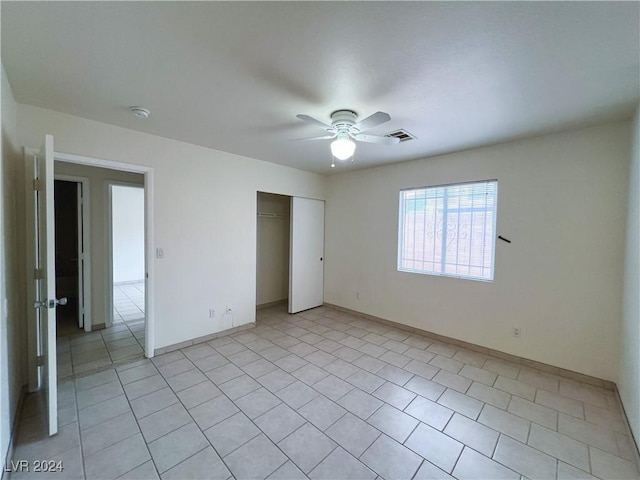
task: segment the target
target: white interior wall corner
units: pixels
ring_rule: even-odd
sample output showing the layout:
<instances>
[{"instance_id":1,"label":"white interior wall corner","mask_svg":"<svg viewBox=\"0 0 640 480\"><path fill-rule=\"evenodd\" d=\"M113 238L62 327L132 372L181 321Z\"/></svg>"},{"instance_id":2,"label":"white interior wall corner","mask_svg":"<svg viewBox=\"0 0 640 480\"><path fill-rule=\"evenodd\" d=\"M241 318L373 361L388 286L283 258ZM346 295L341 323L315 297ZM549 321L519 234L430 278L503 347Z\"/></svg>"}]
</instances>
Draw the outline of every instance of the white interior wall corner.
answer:
<instances>
[{"instance_id":1,"label":"white interior wall corner","mask_svg":"<svg viewBox=\"0 0 640 480\"><path fill-rule=\"evenodd\" d=\"M620 329L626 188L630 138L629 122L621 122L404 163L328 177L325 301L334 304L504 352L613 381L617 378ZM398 196L400 189L490 179L499 179L497 233L513 240L511 244L499 243L496 248L495 279L493 283L397 272ZM516 339L511 336L512 327L521 327L522 337Z\"/></svg>"},{"instance_id":2,"label":"white interior wall corner","mask_svg":"<svg viewBox=\"0 0 640 480\"><path fill-rule=\"evenodd\" d=\"M44 134L54 135L56 151L114 161L153 167L154 171L154 232L155 246L164 248L164 259L154 259L155 279L155 348L160 348L255 321L256 291L256 196L258 191L321 199L325 199L325 176L198 146L21 104L17 116L19 144L27 146L39 145ZM227 305L232 308L232 315L219 315L214 319L209 319L209 308L223 313Z\"/></svg>"},{"instance_id":3,"label":"white interior wall corner","mask_svg":"<svg viewBox=\"0 0 640 480\"><path fill-rule=\"evenodd\" d=\"M623 316L622 325L618 386L620 394L636 443L640 445L640 105L637 106L633 125L631 159L628 180L629 187L627 205L624 281Z\"/></svg>"}]
</instances>

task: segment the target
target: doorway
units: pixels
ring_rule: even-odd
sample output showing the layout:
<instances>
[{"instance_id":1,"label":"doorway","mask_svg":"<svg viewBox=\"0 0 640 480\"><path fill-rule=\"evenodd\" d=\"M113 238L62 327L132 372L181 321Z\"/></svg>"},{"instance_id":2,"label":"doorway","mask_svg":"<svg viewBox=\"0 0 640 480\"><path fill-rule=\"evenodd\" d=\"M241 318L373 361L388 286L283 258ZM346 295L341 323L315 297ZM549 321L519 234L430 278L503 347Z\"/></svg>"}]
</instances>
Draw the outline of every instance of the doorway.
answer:
<instances>
[{"instance_id":1,"label":"doorway","mask_svg":"<svg viewBox=\"0 0 640 480\"><path fill-rule=\"evenodd\" d=\"M119 182L109 181L107 185L108 193L109 277L110 301L110 316L107 326L109 330L116 333L114 338L130 333L129 341L120 340L114 344L119 350L110 352L112 356L131 355L141 353L145 346L146 303L145 236L145 193L144 186Z\"/></svg>"},{"instance_id":2,"label":"doorway","mask_svg":"<svg viewBox=\"0 0 640 480\"><path fill-rule=\"evenodd\" d=\"M74 182L55 179L54 185L55 211L55 258L56 280L56 294L58 298L66 298L66 304L58 306L57 315L57 329L58 337L71 334L78 330L83 323L78 310L81 296L79 292L81 285L78 269L78 262L81 247L78 237L79 228L78 221L78 189L80 184Z\"/></svg>"},{"instance_id":3,"label":"doorway","mask_svg":"<svg viewBox=\"0 0 640 480\"><path fill-rule=\"evenodd\" d=\"M257 242L256 303L258 310L287 303L289 292L290 223L290 207L291 197L288 196L258 192L257 197Z\"/></svg>"},{"instance_id":4,"label":"doorway","mask_svg":"<svg viewBox=\"0 0 640 480\"><path fill-rule=\"evenodd\" d=\"M142 307L135 316L136 323L132 322L124 323L122 317L116 317L119 323L114 324L108 312L113 311L112 300L113 293L108 234L112 230L106 226L112 221L108 202L111 183L124 182L134 185L142 200L140 211L144 211L144 191L143 178L140 174L99 167L82 165L56 160L55 164L54 199L53 205L56 219L55 239L56 261L56 292L58 298L66 298L66 304L57 306L57 343L58 379L64 379L90 371L141 358L144 352L145 330L144 306L145 294L144 283L138 298L130 295ZM82 276L74 274L74 265L91 265L87 272L85 284L91 279L92 291L87 290L85 295L73 293ZM144 234L142 234L141 274L135 278L144 282ZM92 236L79 234L81 225L90 226ZM144 232L144 214L142 212L139 229ZM81 218L85 212L92 212L85 223ZM128 198L124 203L139 205ZM90 262L89 247L95 261ZM88 251L83 255L77 254L84 249ZM127 310L127 320L133 320ZM79 309L81 301L86 308ZM122 263L132 263L130 258ZM81 183L79 179L84 179L86 184ZM80 321L85 328L80 329Z\"/></svg>"},{"instance_id":5,"label":"doorway","mask_svg":"<svg viewBox=\"0 0 640 480\"><path fill-rule=\"evenodd\" d=\"M324 215L324 201L262 192L257 192L257 203L256 309L278 306L280 304L286 305L286 311L291 314L317 307L323 305Z\"/></svg>"},{"instance_id":6,"label":"doorway","mask_svg":"<svg viewBox=\"0 0 640 480\"><path fill-rule=\"evenodd\" d=\"M130 325L144 324L145 316L145 286L144 191L143 187L120 184L110 184L111 238L111 269L113 305L112 316L112 325L123 323Z\"/></svg>"},{"instance_id":7,"label":"doorway","mask_svg":"<svg viewBox=\"0 0 640 480\"><path fill-rule=\"evenodd\" d=\"M68 373L74 375L114 367L116 362L133 361L135 355L153 357L154 349L153 320L153 265L150 253L153 243L153 211L152 206L153 168L55 152L53 136L45 135L41 150L25 149L26 260L30 278L26 285L29 383L29 391L42 390L45 401L49 436L58 432L58 394L56 386L63 379L59 367L65 356L73 363ZM123 332L106 332L105 325L111 309L111 289L103 289L106 263L100 252L109 241L104 237L104 207L107 190L99 187L105 185L106 168L117 177L128 174L136 175L144 186L145 274L145 320L141 335L142 349L137 338L123 338ZM84 328L90 327L89 333L71 335L57 339L56 310L66 302L56 296L55 233L55 192L54 161L57 168L69 163L76 171L59 171L60 175L86 175L86 188L82 187L83 199L79 204L83 206L82 227L70 228L72 233L83 231L82 245L87 249L92 244L92 254L99 260L91 263L95 268L89 266L90 255L85 251L83 256L84 280L70 280L71 284L84 285L85 293L94 291L97 300L108 298L109 311L93 301L93 321L87 322L87 314L92 311L85 303ZM88 186L93 183L91 207L96 210L90 229L87 215L90 210ZM94 233L94 239L105 239L93 243L89 237L89 231ZM128 344L133 341L136 352L130 351ZM93 275L96 281L92 283L93 291L88 285ZM105 349L109 358L94 358L103 355ZM91 296L84 295L87 304ZM78 294L78 306L82 296Z\"/></svg>"},{"instance_id":8,"label":"doorway","mask_svg":"<svg viewBox=\"0 0 640 480\"><path fill-rule=\"evenodd\" d=\"M77 333L79 329L90 330L89 310L86 306L89 302L88 258L89 254L88 229L88 200L89 178L61 175L55 175L54 188L55 254L56 284L56 292L58 297L67 299L66 305L58 305L57 316L57 323L58 335Z\"/></svg>"}]
</instances>

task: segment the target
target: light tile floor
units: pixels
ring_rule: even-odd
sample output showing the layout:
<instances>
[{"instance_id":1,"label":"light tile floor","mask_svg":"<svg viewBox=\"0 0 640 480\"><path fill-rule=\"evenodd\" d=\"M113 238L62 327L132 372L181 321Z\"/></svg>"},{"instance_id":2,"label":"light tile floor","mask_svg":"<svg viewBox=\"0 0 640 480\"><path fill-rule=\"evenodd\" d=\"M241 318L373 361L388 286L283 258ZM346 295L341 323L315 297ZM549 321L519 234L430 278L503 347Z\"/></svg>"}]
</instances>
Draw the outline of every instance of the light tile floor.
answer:
<instances>
[{"instance_id":1,"label":"light tile floor","mask_svg":"<svg viewBox=\"0 0 640 480\"><path fill-rule=\"evenodd\" d=\"M71 376L111 367L115 363L133 360L137 358L143 358L145 338L145 323L144 318L140 320L124 322L105 329L89 332L77 330L72 334L58 337L57 342L57 354L58 376L59 380L63 380Z\"/></svg>"},{"instance_id":2,"label":"light tile floor","mask_svg":"<svg viewBox=\"0 0 640 480\"><path fill-rule=\"evenodd\" d=\"M61 381L74 375L81 374L110 367L115 363L126 361L142 357L144 353L145 331L144 296L144 282L130 284L114 285L114 324L108 328L88 333L73 326L59 324L57 346L58 377Z\"/></svg>"},{"instance_id":3,"label":"light tile floor","mask_svg":"<svg viewBox=\"0 0 640 480\"><path fill-rule=\"evenodd\" d=\"M122 322L134 321L144 319L145 315L145 284L143 280L139 282L123 284L115 284L113 287L113 300L114 304L113 319L114 324Z\"/></svg>"},{"instance_id":4,"label":"light tile floor","mask_svg":"<svg viewBox=\"0 0 640 480\"><path fill-rule=\"evenodd\" d=\"M14 460L63 459L65 471L40 475L44 478L156 478L383 479L590 479L639 479L632 445L614 392L544 373L323 307L292 316L277 308L260 311L257 328L60 384L59 389L59 434L50 438L43 435L40 396L27 397L22 414ZM36 477L35 473L15 473L11 478Z\"/></svg>"}]
</instances>

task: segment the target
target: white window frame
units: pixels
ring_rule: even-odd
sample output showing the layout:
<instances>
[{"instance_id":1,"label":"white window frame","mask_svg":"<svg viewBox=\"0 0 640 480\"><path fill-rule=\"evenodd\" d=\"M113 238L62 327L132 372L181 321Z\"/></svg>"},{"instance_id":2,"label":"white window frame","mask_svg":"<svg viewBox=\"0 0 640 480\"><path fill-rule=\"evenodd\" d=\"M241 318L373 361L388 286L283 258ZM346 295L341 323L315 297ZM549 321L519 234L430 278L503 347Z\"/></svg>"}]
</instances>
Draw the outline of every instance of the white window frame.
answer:
<instances>
[{"instance_id":1,"label":"white window frame","mask_svg":"<svg viewBox=\"0 0 640 480\"><path fill-rule=\"evenodd\" d=\"M397 258L397 268L400 272L449 277L463 279L479 281L492 283L495 276L495 248L497 237L497 232L496 228L497 220L498 188L498 179L483 180L426 186L408 188L400 190L399 195L398 241ZM493 235L491 245L490 274L488 277L457 273L450 273L443 271L427 270L403 267L404 233L404 223L405 193L420 190L428 190L442 188L459 187L467 185L495 183L495 198L492 223ZM446 265L446 254L443 254L441 265ZM446 222L446 212L444 216Z\"/></svg>"}]
</instances>

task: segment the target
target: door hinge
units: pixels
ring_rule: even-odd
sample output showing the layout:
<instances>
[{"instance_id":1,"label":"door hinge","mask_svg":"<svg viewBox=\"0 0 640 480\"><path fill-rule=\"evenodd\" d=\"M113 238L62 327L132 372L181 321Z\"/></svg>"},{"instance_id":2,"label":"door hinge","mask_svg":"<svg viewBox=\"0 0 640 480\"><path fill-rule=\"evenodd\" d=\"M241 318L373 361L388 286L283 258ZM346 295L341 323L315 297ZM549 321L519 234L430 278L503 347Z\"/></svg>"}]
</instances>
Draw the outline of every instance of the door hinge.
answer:
<instances>
[{"instance_id":1,"label":"door hinge","mask_svg":"<svg viewBox=\"0 0 640 480\"><path fill-rule=\"evenodd\" d=\"M43 269L39 268L35 268L34 271L34 279L39 280L44 278L43 271Z\"/></svg>"},{"instance_id":2,"label":"door hinge","mask_svg":"<svg viewBox=\"0 0 640 480\"><path fill-rule=\"evenodd\" d=\"M43 355L38 355L36 358L36 366L44 366L46 362L46 357Z\"/></svg>"},{"instance_id":3,"label":"door hinge","mask_svg":"<svg viewBox=\"0 0 640 480\"><path fill-rule=\"evenodd\" d=\"M40 180L36 179L34 179L33 182L33 190L36 191L41 191L42 189L42 183Z\"/></svg>"}]
</instances>

